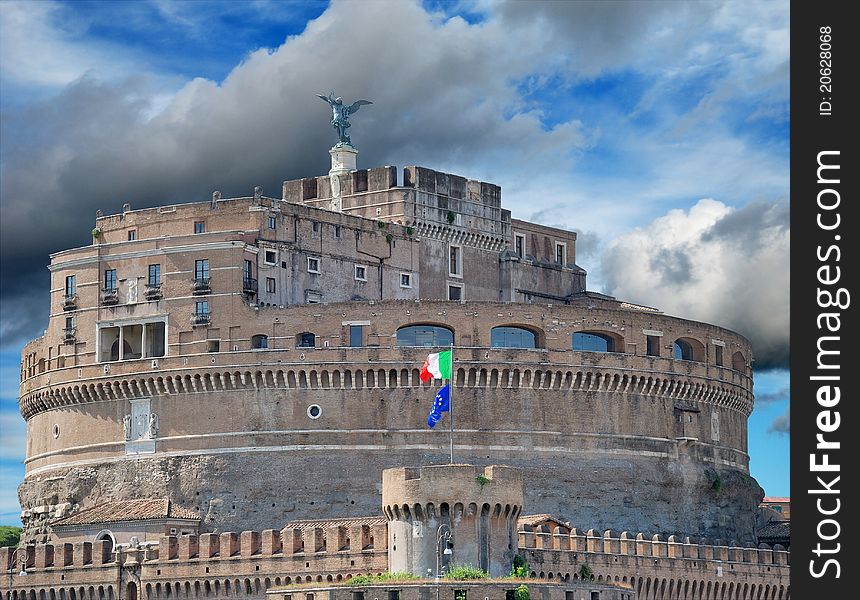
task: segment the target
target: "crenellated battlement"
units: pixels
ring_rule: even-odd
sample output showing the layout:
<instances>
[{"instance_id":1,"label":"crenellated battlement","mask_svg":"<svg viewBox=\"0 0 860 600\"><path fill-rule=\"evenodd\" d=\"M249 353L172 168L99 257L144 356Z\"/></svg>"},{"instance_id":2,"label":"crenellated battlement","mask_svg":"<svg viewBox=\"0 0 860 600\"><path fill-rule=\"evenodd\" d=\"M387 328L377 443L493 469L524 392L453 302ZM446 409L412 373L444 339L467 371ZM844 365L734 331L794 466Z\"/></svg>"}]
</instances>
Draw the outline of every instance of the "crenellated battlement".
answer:
<instances>
[{"instance_id":1,"label":"crenellated battlement","mask_svg":"<svg viewBox=\"0 0 860 600\"><path fill-rule=\"evenodd\" d=\"M732 542L717 539L712 543L704 539L697 543L689 536L684 537L672 535L665 539L659 534L650 535L642 532L633 533L625 531L619 533L612 530L600 531L592 528L584 532L574 527L568 532L558 526L554 532L534 531L527 525L522 525L518 532L520 550L546 550L650 558L684 559L784 566L790 565L790 552L778 544L772 548L766 544L761 544L757 547L736 545Z\"/></svg>"}]
</instances>

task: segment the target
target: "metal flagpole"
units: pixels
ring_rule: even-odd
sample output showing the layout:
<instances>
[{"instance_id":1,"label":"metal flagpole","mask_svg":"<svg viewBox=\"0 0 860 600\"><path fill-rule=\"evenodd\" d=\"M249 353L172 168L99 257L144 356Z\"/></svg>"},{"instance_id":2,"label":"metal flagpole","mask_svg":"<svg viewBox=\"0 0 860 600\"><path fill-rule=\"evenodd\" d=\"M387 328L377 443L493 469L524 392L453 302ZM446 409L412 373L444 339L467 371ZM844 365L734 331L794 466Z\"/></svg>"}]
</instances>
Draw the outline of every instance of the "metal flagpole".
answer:
<instances>
[{"instance_id":1,"label":"metal flagpole","mask_svg":"<svg viewBox=\"0 0 860 600\"><path fill-rule=\"evenodd\" d=\"M453 351L454 347L452 342L450 347L451 355L451 377L449 380L449 409L450 431L450 464L454 464L454 417L453 413L454 391L454 382L455 374L453 360Z\"/></svg>"}]
</instances>

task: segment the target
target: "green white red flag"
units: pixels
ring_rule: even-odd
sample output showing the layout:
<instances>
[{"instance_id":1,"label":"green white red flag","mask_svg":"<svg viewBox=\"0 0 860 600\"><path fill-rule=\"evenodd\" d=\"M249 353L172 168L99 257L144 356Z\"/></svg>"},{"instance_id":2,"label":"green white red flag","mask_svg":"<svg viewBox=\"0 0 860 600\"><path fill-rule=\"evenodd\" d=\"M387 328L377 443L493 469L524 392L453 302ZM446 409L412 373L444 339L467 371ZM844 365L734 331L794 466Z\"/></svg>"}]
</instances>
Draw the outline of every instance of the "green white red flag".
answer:
<instances>
[{"instance_id":1,"label":"green white red flag","mask_svg":"<svg viewBox=\"0 0 860 600\"><path fill-rule=\"evenodd\" d=\"M444 351L444 352L429 354L421 369L419 376L422 381L426 383L433 379L451 379L452 367L452 351Z\"/></svg>"}]
</instances>

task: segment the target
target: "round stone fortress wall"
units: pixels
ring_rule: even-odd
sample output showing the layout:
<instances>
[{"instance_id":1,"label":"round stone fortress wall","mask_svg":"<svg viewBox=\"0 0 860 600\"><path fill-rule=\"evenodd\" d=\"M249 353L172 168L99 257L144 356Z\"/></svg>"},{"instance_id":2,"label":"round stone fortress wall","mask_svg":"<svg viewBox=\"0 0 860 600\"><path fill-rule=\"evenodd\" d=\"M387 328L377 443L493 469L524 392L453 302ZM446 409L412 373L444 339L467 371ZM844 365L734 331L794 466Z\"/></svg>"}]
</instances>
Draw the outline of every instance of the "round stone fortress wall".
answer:
<instances>
[{"instance_id":1,"label":"round stone fortress wall","mask_svg":"<svg viewBox=\"0 0 860 600\"><path fill-rule=\"evenodd\" d=\"M68 510L114 499L170 496L179 505L200 508L203 531L279 528L288 520L379 514L382 469L408 465L440 464L448 461L447 417L432 431L425 424L437 385L422 385L417 372L429 349L396 346L396 329L411 324L445 324L455 335L455 460L480 465L504 463L525 469L525 513L549 513L594 527L753 541L753 512L763 492L749 475L745 425L752 408L752 382L746 369L750 355L747 340L725 329L641 311L597 307L430 302L385 302L372 304L315 305L249 313L235 322L270 335L269 349L185 354L180 343L165 358L67 367L27 378L22 385L21 409L28 422L27 476L19 491L28 537L43 536L51 519ZM518 326L535 332L539 349L490 348L490 329L497 326ZM617 352L573 351L570 336L577 331L603 332L617 337ZM692 360L669 359L665 345L678 338L700 342L706 352ZM156 415L153 431L129 441L127 416ZM644 356L645 331L662 332L663 357ZM364 347L346 347L350 323L366 328ZM296 333L315 332L316 348L295 348ZM726 366L715 365L711 353L715 339L722 345ZM284 336L273 335L273 319L290 327ZM730 362L734 353L744 356L744 366Z\"/></svg>"}]
</instances>

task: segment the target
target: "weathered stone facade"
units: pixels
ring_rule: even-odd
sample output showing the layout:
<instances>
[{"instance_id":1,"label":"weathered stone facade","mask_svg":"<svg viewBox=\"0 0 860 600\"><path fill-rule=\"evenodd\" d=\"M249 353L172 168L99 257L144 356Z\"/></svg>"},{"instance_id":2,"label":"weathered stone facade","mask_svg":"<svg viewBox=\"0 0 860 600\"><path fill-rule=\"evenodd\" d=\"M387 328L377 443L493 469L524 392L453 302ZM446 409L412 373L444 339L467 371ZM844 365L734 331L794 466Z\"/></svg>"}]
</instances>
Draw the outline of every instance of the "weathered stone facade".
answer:
<instances>
[{"instance_id":1,"label":"weathered stone facade","mask_svg":"<svg viewBox=\"0 0 860 600\"><path fill-rule=\"evenodd\" d=\"M51 541L51 522L107 501L164 497L199 512L201 535L279 527L289 520L378 515L383 469L448 462L448 432L426 428L426 417L437 385L422 385L417 372L429 349L454 344L456 460L481 465L500 462L524 469L524 503L529 509L611 529L753 542L755 509L763 494L748 472L747 421L753 405L750 344L742 336L717 326L681 319L585 290L585 271L575 264L575 233L511 219L497 186L417 167L406 167L401 186L394 166L341 175L334 199L329 176L285 182L281 199L254 196L137 210L97 218L92 244L51 256L51 315L45 335L27 344L22 357L20 409L28 428L26 477L19 490L26 543ZM311 573L329 569L307 560Z\"/></svg>"}]
</instances>

